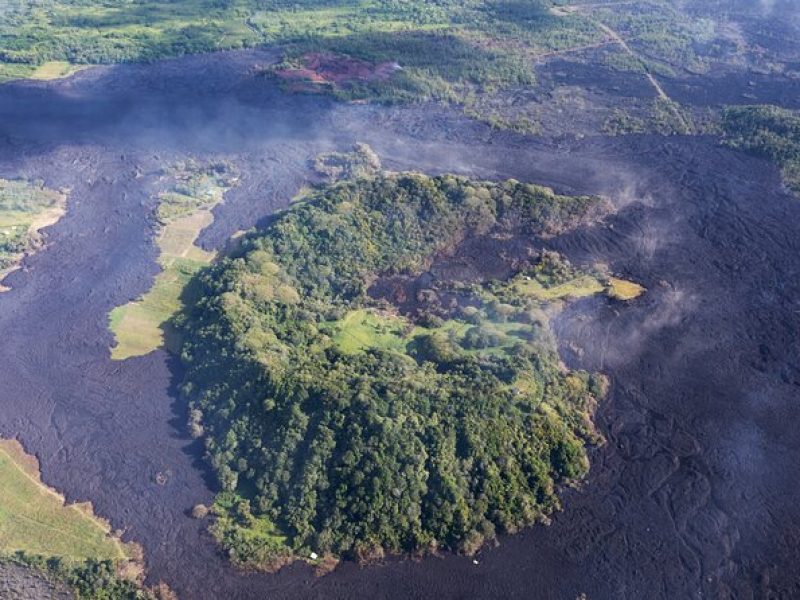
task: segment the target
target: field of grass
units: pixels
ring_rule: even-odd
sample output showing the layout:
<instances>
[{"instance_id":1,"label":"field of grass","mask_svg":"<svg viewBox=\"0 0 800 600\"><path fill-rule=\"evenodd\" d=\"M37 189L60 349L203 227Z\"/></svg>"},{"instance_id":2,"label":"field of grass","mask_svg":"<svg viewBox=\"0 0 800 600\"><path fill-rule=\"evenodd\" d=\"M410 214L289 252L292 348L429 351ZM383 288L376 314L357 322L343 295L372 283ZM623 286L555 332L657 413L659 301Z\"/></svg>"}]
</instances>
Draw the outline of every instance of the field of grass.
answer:
<instances>
[{"instance_id":1,"label":"field of grass","mask_svg":"<svg viewBox=\"0 0 800 600\"><path fill-rule=\"evenodd\" d=\"M38 65L26 63L9 63L0 61L0 83L11 80L18 79L30 79L44 81L57 79L67 77L79 71L89 67L91 65L73 64L67 61L48 61Z\"/></svg>"},{"instance_id":2,"label":"field of grass","mask_svg":"<svg viewBox=\"0 0 800 600\"><path fill-rule=\"evenodd\" d=\"M632 300L640 296L646 291L644 287L634 282L629 281L613 277L608 278L608 286L607 293L611 298L624 301Z\"/></svg>"},{"instance_id":3,"label":"field of grass","mask_svg":"<svg viewBox=\"0 0 800 600\"><path fill-rule=\"evenodd\" d=\"M214 253L204 251L193 244L199 233L213 221L209 208L194 215L180 219L164 227L157 242L161 250L159 261L162 270L157 276L151 289L140 299L112 310L110 318L110 326L115 335L116 344L112 350L112 358L119 360L144 355L166 344L169 348L171 339L167 321L182 308L180 295L192 276L201 268L209 264L214 259Z\"/></svg>"},{"instance_id":4,"label":"field of grass","mask_svg":"<svg viewBox=\"0 0 800 600\"><path fill-rule=\"evenodd\" d=\"M52 80L67 77L75 73L88 67L90 65L75 65L65 61L48 61L36 67L29 77L30 79L39 80Z\"/></svg>"},{"instance_id":5,"label":"field of grass","mask_svg":"<svg viewBox=\"0 0 800 600\"><path fill-rule=\"evenodd\" d=\"M8 180L0 179L0 281L10 272L17 268L22 258L28 253L35 251L42 243L40 230L57 222L65 212L66 204L66 193L49 189L39 182L31 182L24 180ZM0 291L8 290L0 285Z\"/></svg>"},{"instance_id":6,"label":"field of grass","mask_svg":"<svg viewBox=\"0 0 800 600\"><path fill-rule=\"evenodd\" d=\"M30 77L36 68L35 65L30 64L8 63L0 62L0 83L17 79L24 79Z\"/></svg>"},{"instance_id":7,"label":"field of grass","mask_svg":"<svg viewBox=\"0 0 800 600\"><path fill-rule=\"evenodd\" d=\"M0 555L8 556L20 551L30 554L60 558L70 561L82 561L88 559L108 559L116 561L127 561L133 557L133 550L111 535L110 526L93 515L89 504L77 504L65 505L63 497L43 484L40 479L38 463L35 458L25 453L21 445L14 440L0 440L0 527Z\"/></svg>"},{"instance_id":8,"label":"field of grass","mask_svg":"<svg viewBox=\"0 0 800 600\"><path fill-rule=\"evenodd\" d=\"M384 314L364 309L349 311L342 319L331 323L332 339L339 349L347 353L355 353L370 349L382 349L403 352L408 340L406 335L409 323L403 318L388 314Z\"/></svg>"},{"instance_id":9,"label":"field of grass","mask_svg":"<svg viewBox=\"0 0 800 600\"><path fill-rule=\"evenodd\" d=\"M525 298L531 298L545 305L556 301L582 298L602 293L613 299L620 300L632 300L647 291L637 283L610 276L604 266L598 266L591 272L580 271L572 267L569 263L554 255L546 253L541 263L529 271L517 275L511 284L513 292Z\"/></svg>"},{"instance_id":10,"label":"field of grass","mask_svg":"<svg viewBox=\"0 0 800 600\"><path fill-rule=\"evenodd\" d=\"M523 279L515 283L515 290L522 295L531 296L542 301L551 301L565 299L587 297L602 292L605 288L593 275L581 275L575 278L553 286L546 286L534 278Z\"/></svg>"},{"instance_id":11,"label":"field of grass","mask_svg":"<svg viewBox=\"0 0 800 600\"><path fill-rule=\"evenodd\" d=\"M482 320L479 327L481 335L492 341L484 347L469 347L468 332L477 328L474 324L456 319L445 320L440 326L430 327L414 325L404 317L368 309L357 309L349 312L341 319L327 324L332 334L332 339L338 349L348 354L355 354L374 349L405 353L414 348L415 342L427 337L434 336L445 342L459 347L459 351L469 355L497 355L505 352L526 338L520 334L527 329L518 322L507 322L494 318L486 318Z\"/></svg>"},{"instance_id":12,"label":"field of grass","mask_svg":"<svg viewBox=\"0 0 800 600\"><path fill-rule=\"evenodd\" d=\"M537 267L530 275L520 274L508 284L500 284L491 291L484 291L482 308L471 309L473 316L447 319L437 326L414 325L408 318L381 310L366 308L351 310L340 319L324 323L323 327L339 350L350 355L372 350L381 350L405 353L412 351L416 343L425 338L434 337L444 346L451 346L463 354L492 356L512 351L518 344L538 344L539 336L530 336L530 327L504 315L520 309L502 302L511 301L518 305L520 301L530 306L532 318L546 324L548 318L546 309L559 303L604 293L611 299L626 301L635 299L645 292L645 288L636 283L607 275L601 272L589 273L573 269L565 263L558 262L555 266Z\"/></svg>"},{"instance_id":13,"label":"field of grass","mask_svg":"<svg viewBox=\"0 0 800 600\"><path fill-rule=\"evenodd\" d=\"M204 166L190 161L177 166L167 174L169 189L161 194L157 215L161 228L156 242L160 250L159 263L162 270L157 276L152 287L141 298L112 310L110 317L110 328L115 337L115 344L111 351L112 358L118 360L145 355L162 346L175 350L174 334L169 325L169 320L182 309L181 295L194 274L213 260L215 255L198 247L195 243L201 231L213 222L212 209L223 200L224 192L237 182L229 166L221 163Z\"/></svg>"}]
</instances>

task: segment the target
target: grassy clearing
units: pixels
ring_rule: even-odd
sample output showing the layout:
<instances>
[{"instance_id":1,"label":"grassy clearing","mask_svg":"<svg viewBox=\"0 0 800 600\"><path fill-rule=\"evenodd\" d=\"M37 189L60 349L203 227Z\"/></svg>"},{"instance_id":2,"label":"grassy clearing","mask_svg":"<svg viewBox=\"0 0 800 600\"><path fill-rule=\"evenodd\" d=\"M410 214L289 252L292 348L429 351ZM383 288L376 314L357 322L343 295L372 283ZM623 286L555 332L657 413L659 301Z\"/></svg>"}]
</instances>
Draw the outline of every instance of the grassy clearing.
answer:
<instances>
[{"instance_id":1,"label":"grassy clearing","mask_svg":"<svg viewBox=\"0 0 800 600\"><path fill-rule=\"evenodd\" d=\"M356 354L371 350L381 350L402 353L413 352L415 344L427 338L435 338L445 345L451 345L464 355L496 355L504 353L520 343L528 343L527 327L517 322L486 318L477 325L457 319L446 320L438 327L415 326L404 317L368 309L357 309L349 312L341 319L327 324L332 340L338 349L347 354ZM478 344L473 343L477 337L485 341Z\"/></svg>"},{"instance_id":2,"label":"grassy clearing","mask_svg":"<svg viewBox=\"0 0 800 600\"><path fill-rule=\"evenodd\" d=\"M210 529L211 534L224 546L235 549L230 556L234 563L243 568L256 567L270 561L277 568L292 560L292 550L288 542L288 538L281 533L269 518L263 515L254 515L251 510L249 501L235 493L223 492L217 496L211 510L216 519Z\"/></svg>"},{"instance_id":3,"label":"grassy clearing","mask_svg":"<svg viewBox=\"0 0 800 600\"><path fill-rule=\"evenodd\" d=\"M618 300L626 301L634 299L640 296L646 291L644 287L634 282L629 281L609 276L607 294L612 298Z\"/></svg>"},{"instance_id":4,"label":"grassy clearing","mask_svg":"<svg viewBox=\"0 0 800 600\"><path fill-rule=\"evenodd\" d=\"M596 265L592 272L582 271L574 268L560 257L552 253L545 253L541 262L529 271L521 273L514 278L511 285L514 292L524 298L531 298L543 304L566 300L582 298L602 293L613 299L620 300L631 300L646 292L645 288L633 282L610 276L607 271L607 267L603 265Z\"/></svg>"},{"instance_id":5,"label":"grassy clearing","mask_svg":"<svg viewBox=\"0 0 800 600\"><path fill-rule=\"evenodd\" d=\"M40 230L56 223L65 213L67 196L66 192L48 189L40 182L29 182L25 180L8 180L0 179L0 282L9 273L17 268L24 256L37 250L42 244ZM9 290L0 284L0 292Z\"/></svg>"},{"instance_id":6,"label":"grassy clearing","mask_svg":"<svg viewBox=\"0 0 800 600\"><path fill-rule=\"evenodd\" d=\"M364 309L349 311L342 319L331 323L332 339L339 349L347 353L357 353L369 349L375 349L392 350L402 352L408 342L406 334L410 324L405 319L389 314L384 314Z\"/></svg>"},{"instance_id":7,"label":"grassy clearing","mask_svg":"<svg viewBox=\"0 0 800 600\"><path fill-rule=\"evenodd\" d=\"M0 61L0 84L8 81L27 78L31 76L36 69L36 66L31 64L23 64L7 63Z\"/></svg>"},{"instance_id":8,"label":"grassy clearing","mask_svg":"<svg viewBox=\"0 0 800 600\"><path fill-rule=\"evenodd\" d=\"M113 536L109 525L93 515L90 504L77 504L65 505L63 496L41 483L38 460L24 452L22 446L14 440L0 440L0 546L0 554L7 556L19 551L31 554L65 559L71 561L82 561L88 559L127 561L134 557L134 551Z\"/></svg>"},{"instance_id":9,"label":"grassy clearing","mask_svg":"<svg viewBox=\"0 0 800 600\"><path fill-rule=\"evenodd\" d=\"M471 325L454 319L445 321L440 327L428 327L416 326L404 317L381 311L369 309L350 310L342 319L327 323L333 341L337 348L346 353L355 354L370 350L384 350L405 353L411 343L422 336L433 335L442 335L454 340L462 338Z\"/></svg>"},{"instance_id":10,"label":"grassy clearing","mask_svg":"<svg viewBox=\"0 0 800 600\"><path fill-rule=\"evenodd\" d=\"M625 301L632 300L645 292L645 288L636 283L607 275L601 270L590 273L575 269L558 257L548 253L542 262L527 273L521 273L508 283L499 283L482 292L481 307L469 307L453 318L441 320L439 325L415 325L405 317L372 308L359 308L348 312L340 319L324 323L323 328L337 348L346 354L358 354L370 350L380 350L414 354L417 346L432 343L441 349L449 348L454 352L467 355L497 356L511 352L520 345L536 349L542 340L542 334L533 330L531 323L547 324L548 313L559 309L563 302L605 293L609 298ZM527 310L528 316L521 321L518 316Z\"/></svg>"},{"instance_id":11,"label":"grassy clearing","mask_svg":"<svg viewBox=\"0 0 800 600\"><path fill-rule=\"evenodd\" d=\"M35 80L51 80L69 77L75 73L90 67L92 65L75 65L65 61L48 61L37 67L33 71L28 77Z\"/></svg>"},{"instance_id":12,"label":"grassy clearing","mask_svg":"<svg viewBox=\"0 0 800 600\"><path fill-rule=\"evenodd\" d=\"M547 302L557 300L587 297L602 292L605 288L593 275L582 275L568 281L552 286L547 286L533 278L524 279L514 284L517 292L525 296L531 296L539 300Z\"/></svg>"},{"instance_id":13,"label":"grassy clearing","mask_svg":"<svg viewBox=\"0 0 800 600\"><path fill-rule=\"evenodd\" d=\"M157 215L161 227L157 240L160 251L159 264L162 270L157 276L151 289L137 300L113 309L110 315L110 328L115 337L115 345L111 351L112 358L118 360L145 355L162 346L172 350L176 348L175 336L169 325L170 319L182 309L181 295L194 274L213 260L215 255L196 246L196 241L201 231L213 222L212 209L223 200L224 192L237 182L230 166L221 163L205 166L190 161L177 166L167 174L169 189L161 194Z\"/></svg>"},{"instance_id":14,"label":"grassy clearing","mask_svg":"<svg viewBox=\"0 0 800 600\"><path fill-rule=\"evenodd\" d=\"M549 287L534 279L524 280L515 284L516 292L526 296L531 296L544 302L582 298L605 292L611 298L619 300L630 300L638 297L646 291L644 287L634 282L613 277L599 278L593 275L582 275L564 283Z\"/></svg>"}]
</instances>

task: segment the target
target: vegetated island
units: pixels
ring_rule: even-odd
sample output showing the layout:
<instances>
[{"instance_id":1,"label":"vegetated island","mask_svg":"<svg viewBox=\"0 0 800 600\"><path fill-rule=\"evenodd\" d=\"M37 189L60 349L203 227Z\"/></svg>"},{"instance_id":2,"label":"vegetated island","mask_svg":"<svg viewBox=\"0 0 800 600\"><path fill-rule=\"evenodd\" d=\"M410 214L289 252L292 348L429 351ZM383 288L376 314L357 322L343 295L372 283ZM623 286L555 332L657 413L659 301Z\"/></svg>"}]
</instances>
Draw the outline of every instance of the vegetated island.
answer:
<instances>
[{"instance_id":1,"label":"vegetated island","mask_svg":"<svg viewBox=\"0 0 800 600\"><path fill-rule=\"evenodd\" d=\"M53 190L46 187L39 181L33 182L22 179L8 180L0 178L0 292L8 291L9 287L4 287L1 282L11 272L18 269L23 258L41 247L43 240L40 230L54 224L64 215L68 190Z\"/></svg>"},{"instance_id":2,"label":"vegetated island","mask_svg":"<svg viewBox=\"0 0 800 600\"><path fill-rule=\"evenodd\" d=\"M156 242L160 251L159 264L162 270L157 276L152 286L141 298L114 309L110 314L110 328L115 338L115 344L111 351L112 358L118 360L145 355L164 345L178 351L169 320L182 309L181 296L184 288L194 274L213 260L214 254L194 245L202 230L213 222L212 209L222 201L227 190L237 184L238 175L233 166L223 161L202 163L192 160L186 160L165 168L159 183L163 190L158 193L159 202L155 215L158 231Z\"/></svg>"},{"instance_id":3,"label":"vegetated island","mask_svg":"<svg viewBox=\"0 0 800 600\"><path fill-rule=\"evenodd\" d=\"M326 571L341 557L369 560L391 553L426 553L440 548L472 553L501 532L510 532L542 520L559 507L557 486L578 480L588 471L587 446L600 440L589 418L606 385L601 375L569 370L560 363L546 320L564 299L615 290L605 272L577 270L557 254L535 250L536 241L599 218L608 207L599 198L558 196L548 189L511 180L500 183L471 181L462 177L395 174L329 185L293 204L265 228L245 238L239 253L198 274L194 300L176 321L184 341L181 357L187 369L181 392L190 400L189 426L194 437L204 437L208 456L222 488L213 507L212 532L239 567L273 570L299 557ZM205 517L209 508L198 505L194 516ZM457 265L460 258L472 256L472 266Z\"/></svg>"}]
</instances>

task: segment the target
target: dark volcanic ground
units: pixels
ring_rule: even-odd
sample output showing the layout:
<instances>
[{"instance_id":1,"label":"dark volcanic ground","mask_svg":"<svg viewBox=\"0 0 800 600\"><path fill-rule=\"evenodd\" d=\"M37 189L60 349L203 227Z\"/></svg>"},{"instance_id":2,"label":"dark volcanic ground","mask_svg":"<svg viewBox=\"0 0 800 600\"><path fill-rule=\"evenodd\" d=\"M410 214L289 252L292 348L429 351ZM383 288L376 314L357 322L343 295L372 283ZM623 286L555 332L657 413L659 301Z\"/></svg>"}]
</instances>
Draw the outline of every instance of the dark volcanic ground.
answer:
<instances>
[{"instance_id":1,"label":"dark volcanic ground","mask_svg":"<svg viewBox=\"0 0 800 600\"><path fill-rule=\"evenodd\" d=\"M800 597L800 505L796 494L800 468L800 430L793 421L800 380L797 364L800 316L800 202L783 191L774 167L716 146L713 139L641 137L586 140L556 147L542 140L495 132L433 107L402 109L336 105L318 97L286 97L249 73L255 63L271 61L270 54L242 53L85 72L66 82L0 85L0 177L38 176L52 186L72 187L68 216L48 231L48 247L7 280L14 289L0 297L0 435L17 437L41 460L44 480L75 500L92 500L97 512L144 546L152 582L164 579L184 598L574 598L584 591L589 598ZM202 523L186 516L193 505L212 498L198 448L183 434L183 408L174 398L180 367L163 352L122 362L109 361L107 313L147 289L156 271L147 183L164 163L179 156L227 157L242 169L243 184L229 195L202 239L211 248L285 204L307 177L306 160L322 150L347 148L356 139L371 144L389 168L461 173L490 178L512 177L551 185L559 192L605 193L620 209L605 225L576 232L550 242L575 262L608 261L615 271L647 285L649 294L627 306L596 300L573 305L556 324L568 361L609 373L613 385L597 416L609 443L595 452L591 475L581 490L569 492L552 526L529 529L472 559L451 556L362 568L350 563L318 580L301 564L272 575L237 575L217 553ZM164 486L155 482L158 472L168 475Z\"/></svg>"}]
</instances>

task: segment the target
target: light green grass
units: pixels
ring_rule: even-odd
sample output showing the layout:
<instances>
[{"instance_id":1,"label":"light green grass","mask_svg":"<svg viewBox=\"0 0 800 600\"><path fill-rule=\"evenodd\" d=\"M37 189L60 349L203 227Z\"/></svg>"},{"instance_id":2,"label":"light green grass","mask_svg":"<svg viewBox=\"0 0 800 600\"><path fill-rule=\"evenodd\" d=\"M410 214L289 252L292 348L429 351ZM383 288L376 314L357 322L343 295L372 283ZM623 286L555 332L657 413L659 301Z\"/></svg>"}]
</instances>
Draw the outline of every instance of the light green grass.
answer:
<instances>
[{"instance_id":1,"label":"light green grass","mask_svg":"<svg viewBox=\"0 0 800 600\"><path fill-rule=\"evenodd\" d=\"M0 83L13 80L29 78L35 71L37 66L30 64L8 63L0 62Z\"/></svg>"},{"instance_id":2,"label":"light green grass","mask_svg":"<svg viewBox=\"0 0 800 600\"><path fill-rule=\"evenodd\" d=\"M48 61L37 67L33 72L28 75L30 79L46 81L68 77L75 73L90 67L90 65L75 65L65 61Z\"/></svg>"},{"instance_id":3,"label":"light green grass","mask_svg":"<svg viewBox=\"0 0 800 600\"><path fill-rule=\"evenodd\" d=\"M357 353L369 349L379 349L403 352L409 340L404 333L408 327L408 320L389 314L375 312L364 309L350 311L340 320L333 323L332 328L334 332L332 339L339 349L347 353Z\"/></svg>"},{"instance_id":4,"label":"light green grass","mask_svg":"<svg viewBox=\"0 0 800 600\"><path fill-rule=\"evenodd\" d=\"M525 296L531 296L542 301L551 301L565 299L587 297L602 292L605 288L596 278L590 275L581 275L571 280L551 287L546 287L540 282L533 278L517 281L514 285L515 291Z\"/></svg>"},{"instance_id":5,"label":"light green grass","mask_svg":"<svg viewBox=\"0 0 800 600\"><path fill-rule=\"evenodd\" d=\"M285 11L257 11L248 19L248 23L269 41L284 41L301 39L310 36L321 38L336 38L361 33L393 33L410 30L427 31L442 29L450 25L450 19L442 12L439 18L427 23L416 23L400 14L384 9L379 2L357 1L340 5Z\"/></svg>"},{"instance_id":6,"label":"light green grass","mask_svg":"<svg viewBox=\"0 0 800 600\"><path fill-rule=\"evenodd\" d=\"M169 174L174 181L169 191L161 194L157 215L162 225L157 241L160 252L159 261L162 271L157 275L153 285L141 298L112 310L109 316L109 326L115 338L115 344L111 351L112 359L119 360L145 355L163 346L175 352L178 343L169 322L183 307L181 297L192 276L213 260L215 254L201 249L195 244L200 232L213 222L212 208L221 202L227 189L236 183L236 178L223 168L216 172L214 165L207 168L190 161L179 166Z\"/></svg>"},{"instance_id":7,"label":"light green grass","mask_svg":"<svg viewBox=\"0 0 800 600\"><path fill-rule=\"evenodd\" d=\"M609 277L609 286L607 292L610 297L619 300L626 301L634 299L640 296L646 291L644 287L634 282L629 281L613 277Z\"/></svg>"},{"instance_id":8,"label":"light green grass","mask_svg":"<svg viewBox=\"0 0 800 600\"><path fill-rule=\"evenodd\" d=\"M39 65L24 63L9 63L0 61L0 83L17 79L33 79L39 81L49 81L53 79L59 79L67 77L92 66L90 65L78 65L62 60L51 60Z\"/></svg>"},{"instance_id":9,"label":"light green grass","mask_svg":"<svg viewBox=\"0 0 800 600\"><path fill-rule=\"evenodd\" d=\"M116 308L110 313L110 327L115 336L116 344L112 350L112 359L119 360L147 354L160 347L167 345L168 349L173 350L171 333L167 322L182 309L181 295L186 285L194 274L212 261L214 254L202 250L193 244L198 235L212 220L210 210L205 210L178 220L164 227L159 237L158 244L162 252L159 260L162 270L157 276L151 289L138 300Z\"/></svg>"},{"instance_id":10,"label":"light green grass","mask_svg":"<svg viewBox=\"0 0 800 600\"><path fill-rule=\"evenodd\" d=\"M116 538L112 537L109 525L92 514L91 506L87 504L64 505L63 497L43 484L40 479L37 460L24 452L21 445L14 441L0 439L0 555L10 555L18 551L49 557L59 557L71 561L81 561L87 559L108 559L116 561L125 561L131 558L130 550Z\"/></svg>"},{"instance_id":11,"label":"light green grass","mask_svg":"<svg viewBox=\"0 0 800 600\"><path fill-rule=\"evenodd\" d=\"M619 278L602 275L581 274L558 285L546 286L535 278L517 279L513 286L514 291L524 296L531 297L543 302L584 298L604 292L611 298L618 300L632 300L647 291L639 284Z\"/></svg>"},{"instance_id":12,"label":"light green grass","mask_svg":"<svg viewBox=\"0 0 800 600\"><path fill-rule=\"evenodd\" d=\"M445 336L456 344L461 344L466 333L476 325L456 319L446 320L440 327L426 327L412 325L406 318L388 313L365 309L358 309L349 312L340 320L328 323L332 333L332 340L339 350L353 355L369 350L383 350L404 353L409 349L409 345L420 337L432 335ZM497 343L490 347L473 349L460 348L459 352L472 355L493 355L500 354L524 340L520 334L528 330L529 326L519 322L511 321L484 320L480 326L484 331L497 337Z\"/></svg>"}]
</instances>

